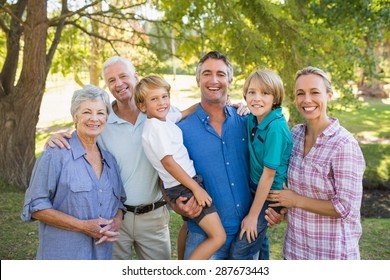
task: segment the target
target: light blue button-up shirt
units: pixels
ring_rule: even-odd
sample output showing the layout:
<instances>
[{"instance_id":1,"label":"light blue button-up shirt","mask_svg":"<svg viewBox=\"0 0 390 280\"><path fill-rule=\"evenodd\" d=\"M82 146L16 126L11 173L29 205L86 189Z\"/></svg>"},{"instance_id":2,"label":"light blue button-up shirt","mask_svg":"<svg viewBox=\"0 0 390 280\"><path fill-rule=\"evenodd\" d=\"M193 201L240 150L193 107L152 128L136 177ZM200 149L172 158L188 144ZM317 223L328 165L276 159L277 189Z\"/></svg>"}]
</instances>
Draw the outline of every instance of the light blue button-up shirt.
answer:
<instances>
[{"instance_id":1,"label":"light blue button-up shirt","mask_svg":"<svg viewBox=\"0 0 390 280\"><path fill-rule=\"evenodd\" d=\"M33 221L31 214L37 211L52 208L82 220L97 219L99 216L106 219L111 219L117 214L118 208L125 209L123 203L126 199L117 164L112 156L101 148L103 160L103 171L99 180L91 165L85 159L86 153L76 133L74 131L69 142L72 148L71 150L55 148L49 148L41 154L35 165L29 186L26 192L24 207L21 217L23 221ZM111 259L112 249L112 243L108 242L100 245L95 245L95 239L83 233L59 229L39 221L39 245L36 259Z\"/></svg>"},{"instance_id":2,"label":"light blue button-up shirt","mask_svg":"<svg viewBox=\"0 0 390 280\"><path fill-rule=\"evenodd\" d=\"M222 134L221 138L209 123L209 116L199 104L196 111L177 125L182 129L184 143L195 166L196 172L203 177L205 188L208 193L212 198L222 222L228 238L227 242L230 242L240 229L241 220L247 215L252 202L249 187L249 160L248 145L246 129L247 117L241 117L236 113L236 109L229 106L225 108L226 118L222 127ZM189 230L194 232L203 233L202 229L193 221L189 219L188 226Z\"/></svg>"}]
</instances>

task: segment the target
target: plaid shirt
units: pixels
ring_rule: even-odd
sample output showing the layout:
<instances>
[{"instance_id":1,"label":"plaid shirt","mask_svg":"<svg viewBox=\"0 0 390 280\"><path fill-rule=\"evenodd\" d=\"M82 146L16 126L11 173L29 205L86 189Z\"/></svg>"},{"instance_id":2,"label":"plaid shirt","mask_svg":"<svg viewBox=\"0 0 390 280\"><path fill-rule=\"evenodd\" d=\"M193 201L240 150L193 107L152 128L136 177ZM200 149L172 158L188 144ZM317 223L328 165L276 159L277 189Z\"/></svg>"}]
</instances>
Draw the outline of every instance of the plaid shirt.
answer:
<instances>
[{"instance_id":1,"label":"plaid shirt","mask_svg":"<svg viewBox=\"0 0 390 280\"><path fill-rule=\"evenodd\" d=\"M288 223L283 251L285 259L360 259L359 247L358 243L362 232L360 221L360 211L362 196L362 179L365 167L364 158L357 142L349 132L340 125L338 120L328 117L332 123L318 137L315 144L304 158L304 144L306 125L302 124L296 126L292 129L293 147L288 170L288 185L290 189L303 196L323 200L331 200L335 210L342 216L338 218L325 216L309 212L299 208L291 208L288 212Z\"/></svg>"}]
</instances>

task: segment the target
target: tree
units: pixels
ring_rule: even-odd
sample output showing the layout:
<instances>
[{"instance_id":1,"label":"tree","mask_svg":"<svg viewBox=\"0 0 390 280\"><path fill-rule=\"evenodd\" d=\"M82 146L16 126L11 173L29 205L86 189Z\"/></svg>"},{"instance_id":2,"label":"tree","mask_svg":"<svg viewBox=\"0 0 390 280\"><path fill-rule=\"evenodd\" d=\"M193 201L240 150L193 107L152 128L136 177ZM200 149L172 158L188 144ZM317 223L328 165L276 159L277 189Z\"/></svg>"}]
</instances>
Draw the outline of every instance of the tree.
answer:
<instances>
[{"instance_id":1,"label":"tree","mask_svg":"<svg viewBox=\"0 0 390 280\"><path fill-rule=\"evenodd\" d=\"M35 128L38 121L40 106L45 88L45 83L55 55L61 41L61 34L66 33L69 37L77 29L80 33L98 39L119 54L117 47L126 44L134 49L147 47L147 37L137 22L141 19L135 11L145 5L146 1L135 0L117 1L82 1L72 1L68 0L56 1L36 0L32 1L24 0L12 1L0 0L0 26L6 38L6 52L0 76L0 176L23 189L27 187L35 160ZM90 29L91 22L98 22L99 26ZM139 57L134 55L135 65Z\"/></svg>"}]
</instances>

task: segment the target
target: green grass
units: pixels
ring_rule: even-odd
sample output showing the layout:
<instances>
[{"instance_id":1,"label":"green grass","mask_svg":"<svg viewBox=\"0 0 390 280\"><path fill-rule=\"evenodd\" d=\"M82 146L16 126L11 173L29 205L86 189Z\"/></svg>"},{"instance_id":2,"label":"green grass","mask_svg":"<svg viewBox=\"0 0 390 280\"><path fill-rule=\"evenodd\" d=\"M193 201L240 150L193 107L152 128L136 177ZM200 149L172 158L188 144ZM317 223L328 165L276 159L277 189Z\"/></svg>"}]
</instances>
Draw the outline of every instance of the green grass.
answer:
<instances>
[{"instance_id":1,"label":"green grass","mask_svg":"<svg viewBox=\"0 0 390 280\"><path fill-rule=\"evenodd\" d=\"M38 242L38 222L26 223L22 222L20 218L21 210L23 206L24 194L13 187L0 180L0 191L2 195L0 197L0 222L2 225L2 233L0 236L0 259L5 260L30 260L35 258ZM386 260L390 259L390 236L387 231L390 227L390 219L369 218L371 219L362 219L363 233L360 246L361 250L361 258L365 260ZM271 260L282 260L282 247L286 222L269 229ZM177 254L176 237L182 223L181 217L175 213L171 213L170 229L172 248L172 259L177 259Z\"/></svg>"},{"instance_id":2,"label":"green grass","mask_svg":"<svg viewBox=\"0 0 390 280\"><path fill-rule=\"evenodd\" d=\"M339 119L341 125L343 126L357 138L367 141L372 140L366 144L360 144L366 163L366 168L364 176L364 188L380 188L386 185L390 186L390 144L382 144L384 140L390 141L390 99L383 100L372 98L365 98L362 103L360 108L354 109L334 110L329 114Z\"/></svg>"},{"instance_id":3,"label":"green grass","mask_svg":"<svg viewBox=\"0 0 390 280\"><path fill-rule=\"evenodd\" d=\"M368 139L369 138L375 138L390 139L390 104L389 99L385 100L370 98L366 98L362 103L360 108L354 109L334 110L329 114L338 118L339 118L341 125L351 132L355 137Z\"/></svg>"}]
</instances>

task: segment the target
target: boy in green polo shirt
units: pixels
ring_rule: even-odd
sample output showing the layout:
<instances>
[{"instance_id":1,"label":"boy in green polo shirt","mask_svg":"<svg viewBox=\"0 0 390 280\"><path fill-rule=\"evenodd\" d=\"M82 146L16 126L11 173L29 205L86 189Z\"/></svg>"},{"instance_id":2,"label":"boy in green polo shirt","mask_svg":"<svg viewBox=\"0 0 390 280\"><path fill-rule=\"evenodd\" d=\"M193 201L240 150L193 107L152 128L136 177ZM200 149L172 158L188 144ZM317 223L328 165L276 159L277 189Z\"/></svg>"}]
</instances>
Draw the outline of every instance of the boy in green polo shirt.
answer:
<instances>
[{"instance_id":1,"label":"boy in green polo shirt","mask_svg":"<svg viewBox=\"0 0 390 280\"><path fill-rule=\"evenodd\" d=\"M292 140L289 128L286 120L282 112L281 104L283 100L284 90L283 84L281 78L271 70L265 69L253 72L246 80L244 86L244 97L251 112L248 119L247 130L248 128L250 159L250 184L251 190L254 195L254 200L249 212L243 220L241 224L241 230L232 245L230 255L231 259L253 259L260 249L266 235L267 227L267 222L265 219L265 211L270 203L266 200L270 190L279 190L283 189L283 183L287 185L287 172L289 159L292 148ZM274 209L280 212L280 209Z\"/></svg>"}]
</instances>

